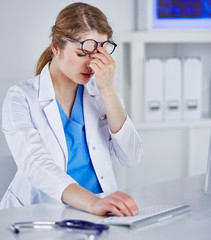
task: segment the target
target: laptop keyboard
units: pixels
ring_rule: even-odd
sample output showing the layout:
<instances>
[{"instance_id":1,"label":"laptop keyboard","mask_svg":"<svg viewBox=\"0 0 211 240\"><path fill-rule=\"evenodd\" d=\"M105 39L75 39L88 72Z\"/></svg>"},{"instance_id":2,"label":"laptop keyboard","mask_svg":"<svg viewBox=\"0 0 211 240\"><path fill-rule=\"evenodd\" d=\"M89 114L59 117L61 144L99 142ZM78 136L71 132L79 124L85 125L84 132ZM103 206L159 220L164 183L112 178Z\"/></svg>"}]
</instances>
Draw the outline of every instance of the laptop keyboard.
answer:
<instances>
[{"instance_id":1,"label":"laptop keyboard","mask_svg":"<svg viewBox=\"0 0 211 240\"><path fill-rule=\"evenodd\" d=\"M154 206L150 206L139 209L139 214L135 216L128 216L122 217L114 216L102 219L101 221L100 219L100 223L105 224L111 224L124 225L128 225L135 222L152 217L158 215L162 215L162 213L167 213L171 211L171 210L175 210L178 208L182 207L182 205L173 206L159 205L152 205Z\"/></svg>"}]
</instances>

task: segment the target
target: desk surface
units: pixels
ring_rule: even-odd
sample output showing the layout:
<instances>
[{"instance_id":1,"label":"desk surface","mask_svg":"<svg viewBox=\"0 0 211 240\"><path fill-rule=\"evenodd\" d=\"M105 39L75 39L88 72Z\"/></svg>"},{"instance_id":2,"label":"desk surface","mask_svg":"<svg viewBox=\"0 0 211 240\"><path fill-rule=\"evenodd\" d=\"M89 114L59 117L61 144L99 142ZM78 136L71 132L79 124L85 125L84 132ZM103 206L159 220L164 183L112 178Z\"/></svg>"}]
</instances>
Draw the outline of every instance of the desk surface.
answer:
<instances>
[{"instance_id":1,"label":"desk surface","mask_svg":"<svg viewBox=\"0 0 211 240\"><path fill-rule=\"evenodd\" d=\"M134 240L139 239L149 240L156 239L169 239L174 240L201 239L206 240L210 239L211 227L211 195L204 194L204 189L205 175L201 175L183 179L145 186L137 186L131 189L125 191L133 196L140 207L144 207L155 204L187 204L192 206L192 213L184 216L146 227L135 230L131 230L125 227L112 226L107 234L101 237L104 239L119 239L123 240L134 239ZM0 211L0 238L6 240L19 239L17 240L34 239L45 240L74 239L71 232L63 230L59 230L32 232L23 232L18 235L13 234L8 228L11 223L23 221L58 221L66 219L81 219L95 222L102 218L58 203L53 204L39 204L31 206L9 209Z\"/></svg>"}]
</instances>

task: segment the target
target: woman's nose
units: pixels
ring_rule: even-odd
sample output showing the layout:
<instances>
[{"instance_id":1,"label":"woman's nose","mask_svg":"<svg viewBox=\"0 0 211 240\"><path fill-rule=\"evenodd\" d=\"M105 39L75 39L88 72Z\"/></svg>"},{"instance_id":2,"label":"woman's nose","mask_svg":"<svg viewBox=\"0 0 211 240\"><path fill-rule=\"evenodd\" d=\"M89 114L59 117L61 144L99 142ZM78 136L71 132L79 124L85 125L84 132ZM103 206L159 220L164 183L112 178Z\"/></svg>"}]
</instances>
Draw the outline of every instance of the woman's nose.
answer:
<instances>
[{"instance_id":1,"label":"woman's nose","mask_svg":"<svg viewBox=\"0 0 211 240\"><path fill-rule=\"evenodd\" d=\"M91 60L93 59L92 54L88 54L90 55L87 55L87 64L90 64Z\"/></svg>"},{"instance_id":2,"label":"woman's nose","mask_svg":"<svg viewBox=\"0 0 211 240\"><path fill-rule=\"evenodd\" d=\"M91 69L90 65L91 59L91 58L89 58L89 61L87 63L87 67L90 71Z\"/></svg>"}]
</instances>

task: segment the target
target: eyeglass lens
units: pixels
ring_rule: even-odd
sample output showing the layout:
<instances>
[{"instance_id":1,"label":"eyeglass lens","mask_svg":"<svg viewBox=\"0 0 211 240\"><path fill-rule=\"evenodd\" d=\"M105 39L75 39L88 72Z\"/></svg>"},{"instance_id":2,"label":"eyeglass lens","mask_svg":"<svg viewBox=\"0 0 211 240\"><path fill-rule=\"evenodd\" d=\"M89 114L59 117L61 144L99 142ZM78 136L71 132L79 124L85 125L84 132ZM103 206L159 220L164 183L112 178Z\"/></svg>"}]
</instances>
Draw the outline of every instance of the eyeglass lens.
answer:
<instances>
[{"instance_id":1,"label":"eyeglass lens","mask_svg":"<svg viewBox=\"0 0 211 240\"><path fill-rule=\"evenodd\" d=\"M92 53L96 50L98 43L96 41L89 39L91 40L87 40L83 42L82 47L82 51L87 54L91 54ZM101 43L101 47L103 47L110 55L113 51L115 46L113 46L115 45L107 41L105 42L102 44Z\"/></svg>"}]
</instances>

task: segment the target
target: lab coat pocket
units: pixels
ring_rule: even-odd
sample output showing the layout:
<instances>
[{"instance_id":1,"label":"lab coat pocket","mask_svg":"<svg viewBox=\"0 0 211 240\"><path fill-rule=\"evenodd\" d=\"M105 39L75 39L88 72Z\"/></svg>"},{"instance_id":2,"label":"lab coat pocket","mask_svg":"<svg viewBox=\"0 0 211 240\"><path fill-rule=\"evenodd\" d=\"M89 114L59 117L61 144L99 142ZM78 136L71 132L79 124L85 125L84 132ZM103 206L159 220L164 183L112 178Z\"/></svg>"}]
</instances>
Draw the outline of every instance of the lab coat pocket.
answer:
<instances>
[{"instance_id":1,"label":"lab coat pocket","mask_svg":"<svg viewBox=\"0 0 211 240\"><path fill-rule=\"evenodd\" d=\"M9 189L8 189L2 199L0 205L0 210L2 209L6 209L14 207L19 207L24 206L24 205L13 192Z\"/></svg>"},{"instance_id":2,"label":"lab coat pocket","mask_svg":"<svg viewBox=\"0 0 211 240\"><path fill-rule=\"evenodd\" d=\"M105 126L106 125L108 125L108 122L106 114L104 114L100 116L99 119L99 128L101 128Z\"/></svg>"},{"instance_id":3,"label":"lab coat pocket","mask_svg":"<svg viewBox=\"0 0 211 240\"><path fill-rule=\"evenodd\" d=\"M103 140L102 140L109 151L109 156L111 157L113 153L113 142L110 131L109 132L108 120L106 114L102 114L99 119L99 127L101 134Z\"/></svg>"},{"instance_id":4,"label":"lab coat pocket","mask_svg":"<svg viewBox=\"0 0 211 240\"><path fill-rule=\"evenodd\" d=\"M109 137L109 150L111 156L113 153L113 141L111 135Z\"/></svg>"},{"instance_id":5,"label":"lab coat pocket","mask_svg":"<svg viewBox=\"0 0 211 240\"><path fill-rule=\"evenodd\" d=\"M103 120L101 120L99 124L99 131L100 139L102 140L99 140L103 143L104 147L108 149L109 147L110 137L111 137L110 135L108 123L107 119Z\"/></svg>"},{"instance_id":6,"label":"lab coat pocket","mask_svg":"<svg viewBox=\"0 0 211 240\"><path fill-rule=\"evenodd\" d=\"M6 199L8 202L13 201L10 203L14 204L13 203L15 204L11 206L12 207L17 205L14 205L19 203L19 206L28 206L28 205L40 203L45 202L54 202L56 201L46 194L33 186L28 179L24 175L19 172L17 172L15 177L9 188L8 187L12 200L8 199Z\"/></svg>"},{"instance_id":7,"label":"lab coat pocket","mask_svg":"<svg viewBox=\"0 0 211 240\"><path fill-rule=\"evenodd\" d=\"M17 172L15 177L13 181L10 185L8 189L8 192L10 192L11 199L14 201L15 199L17 203L19 203L20 206L24 206L32 204L31 203L31 195L33 187L32 186L29 182L28 179L18 172ZM10 202L10 199L9 200Z\"/></svg>"}]
</instances>

